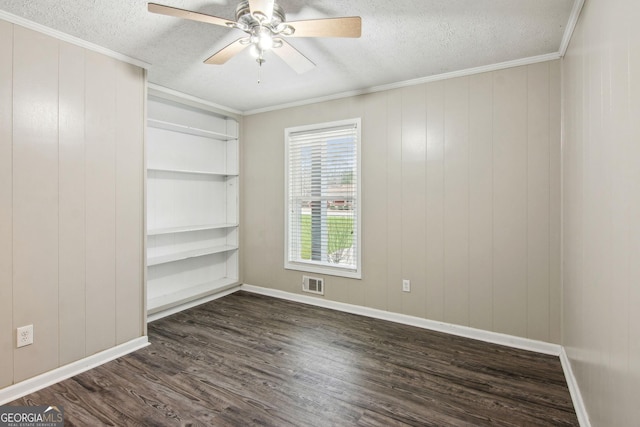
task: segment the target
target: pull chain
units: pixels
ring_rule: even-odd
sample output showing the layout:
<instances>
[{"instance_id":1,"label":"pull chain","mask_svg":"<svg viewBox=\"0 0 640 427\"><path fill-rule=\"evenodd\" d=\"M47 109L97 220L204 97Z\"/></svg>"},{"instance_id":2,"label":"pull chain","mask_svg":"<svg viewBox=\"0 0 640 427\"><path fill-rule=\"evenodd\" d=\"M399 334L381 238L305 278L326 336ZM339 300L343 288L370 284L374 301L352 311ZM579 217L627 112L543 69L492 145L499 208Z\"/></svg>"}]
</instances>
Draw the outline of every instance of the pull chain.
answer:
<instances>
[{"instance_id":1,"label":"pull chain","mask_svg":"<svg viewBox=\"0 0 640 427\"><path fill-rule=\"evenodd\" d=\"M259 55L257 59L255 60L257 61L259 65L258 74L258 78L257 83L260 84L261 82L261 73L262 65L265 61L264 57L263 59L263 53L265 53L261 50L259 50Z\"/></svg>"}]
</instances>

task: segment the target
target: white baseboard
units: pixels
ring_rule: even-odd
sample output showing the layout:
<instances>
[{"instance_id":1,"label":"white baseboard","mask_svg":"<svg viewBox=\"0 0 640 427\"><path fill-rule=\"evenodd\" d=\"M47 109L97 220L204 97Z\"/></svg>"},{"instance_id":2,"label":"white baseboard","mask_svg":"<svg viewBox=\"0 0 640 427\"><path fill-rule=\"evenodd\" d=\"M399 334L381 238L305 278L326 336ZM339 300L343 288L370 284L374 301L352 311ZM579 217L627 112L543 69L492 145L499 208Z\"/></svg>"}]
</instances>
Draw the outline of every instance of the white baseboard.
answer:
<instances>
[{"instance_id":1,"label":"white baseboard","mask_svg":"<svg viewBox=\"0 0 640 427\"><path fill-rule=\"evenodd\" d=\"M564 373L579 423L581 427L591 427L590 422L582 396L571 366L571 363L564 348L561 348L560 359Z\"/></svg>"},{"instance_id":2,"label":"white baseboard","mask_svg":"<svg viewBox=\"0 0 640 427\"><path fill-rule=\"evenodd\" d=\"M0 406L24 396L96 367L132 352L145 347L149 344L147 336L143 336L77 361L55 369L7 387L0 390Z\"/></svg>"},{"instance_id":3,"label":"white baseboard","mask_svg":"<svg viewBox=\"0 0 640 427\"><path fill-rule=\"evenodd\" d=\"M182 304L172 307L162 311L147 315L147 322L149 323L171 315L194 307L220 298L236 292L240 290L242 286L238 285L233 287L217 293Z\"/></svg>"},{"instance_id":4,"label":"white baseboard","mask_svg":"<svg viewBox=\"0 0 640 427\"><path fill-rule=\"evenodd\" d=\"M560 345L488 331L442 322L360 306L327 300L322 298L296 294L247 284L242 284L241 290L254 293L341 311L394 322L473 339L506 346L555 356L559 356L561 352Z\"/></svg>"},{"instance_id":5,"label":"white baseboard","mask_svg":"<svg viewBox=\"0 0 640 427\"><path fill-rule=\"evenodd\" d=\"M249 292L359 315L380 319L487 342L550 355L559 356L575 410L581 427L591 427L585 406L568 357L563 347L559 345L441 322L360 306L327 300L319 298L245 284L218 294L155 314L151 321L174 313L230 294L242 290ZM144 336L125 343L13 385L0 389L0 406L19 398L96 367L149 345L148 338Z\"/></svg>"}]
</instances>

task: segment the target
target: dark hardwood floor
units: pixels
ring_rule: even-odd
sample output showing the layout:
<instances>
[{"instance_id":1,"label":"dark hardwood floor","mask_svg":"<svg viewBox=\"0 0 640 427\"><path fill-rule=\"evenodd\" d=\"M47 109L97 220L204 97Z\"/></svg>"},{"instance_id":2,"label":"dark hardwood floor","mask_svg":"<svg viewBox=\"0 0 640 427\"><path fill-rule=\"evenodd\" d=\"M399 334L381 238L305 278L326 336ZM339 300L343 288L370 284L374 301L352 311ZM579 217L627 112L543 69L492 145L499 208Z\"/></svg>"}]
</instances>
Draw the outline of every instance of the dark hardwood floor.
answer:
<instances>
[{"instance_id":1,"label":"dark hardwood floor","mask_svg":"<svg viewBox=\"0 0 640 427\"><path fill-rule=\"evenodd\" d=\"M66 426L251 426L475 426L490 425L513 426L578 426L577 420L558 358L392 323L242 292L239 292L148 325L151 346L10 403L14 405L63 405Z\"/></svg>"}]
</instances>

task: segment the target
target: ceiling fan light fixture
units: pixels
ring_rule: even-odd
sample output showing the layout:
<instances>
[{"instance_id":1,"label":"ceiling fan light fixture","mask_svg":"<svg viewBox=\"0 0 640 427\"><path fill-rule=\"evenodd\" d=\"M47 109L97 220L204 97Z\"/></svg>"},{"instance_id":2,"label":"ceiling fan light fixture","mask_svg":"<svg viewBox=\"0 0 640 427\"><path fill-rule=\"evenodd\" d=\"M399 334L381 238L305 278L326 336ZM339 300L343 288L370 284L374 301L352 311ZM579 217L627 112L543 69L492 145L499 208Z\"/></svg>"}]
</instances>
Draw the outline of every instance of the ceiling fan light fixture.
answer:
<instances>
[{"instance_id":1,"label":"ceiling fan light fixture","mask_svg":"<svg viewBox=\"0 0 640 427\"><path fill-rule=\"evenodd\" d=\"M249 50L251 55L261 67L266 60L264 58L264 51L260 49L258 45L256 44L252 44Z\"/></svg>"},{"instance_id":2,"label":"ceiling fan light fixture","mask_svg":"<svg viewBox=\"0 0 640 427\"><path fill-rule=\"evenodd\" d=\"M264 51L270 50L273 46L273 41L271 32L268 28L262 27L257 31L257 38L256 43L259 49Z\"/></svg>"},{"instance_id":3,"label":"ceiling fan light fixture","mask_svg":"<svg viewBox=\"0 0 640 427\"><path fill-rule=\"evenodd\" d=\"M361 37L361 18L356 16L349 17L316 19L297 21L287 23L284 9L274 0L240 0L236 8L236 21L232 22L228 19L192 11L154 3L147 3L149 12L241 30L247 35L238 39L223 48L204 61L207 64L221 65L248 47L260 66L265 62L264 53L269 50L277 49L273 52L298 73L303 73L313 68L315 64L282 38L285 37Z\"/></svg>"},{"instance_id":4,"label":"ceiling fan light fixture","mask_svg":"<svg viewBox=\"0 0 640 427\"><path fill-rule=\"evenodd\" d=\"M255 59L259 58L261 55L261 53L257 45L256 44L252 44L249 49L249 51L252 57Z\"/></svg>"}]
</instances>

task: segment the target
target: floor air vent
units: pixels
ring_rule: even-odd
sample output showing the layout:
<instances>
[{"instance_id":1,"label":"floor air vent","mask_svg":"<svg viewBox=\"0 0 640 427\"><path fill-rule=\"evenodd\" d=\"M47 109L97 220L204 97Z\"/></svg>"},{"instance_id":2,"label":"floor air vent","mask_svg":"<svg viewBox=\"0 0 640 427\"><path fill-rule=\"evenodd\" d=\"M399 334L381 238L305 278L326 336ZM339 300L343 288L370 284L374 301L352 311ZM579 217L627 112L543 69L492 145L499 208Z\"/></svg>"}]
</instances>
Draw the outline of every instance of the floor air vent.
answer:
<instances>
[{"instance_id":1,"label":"floor air vent","mask_svg":"<svg viewBox=\"0 0 640 427\"><path fill-rule=\"evenodd\" d=\"M303 276L303 291L316 294L324 295L324 287L322 278L311 277L307 276Z\"/></svg>"}]
</instances>

